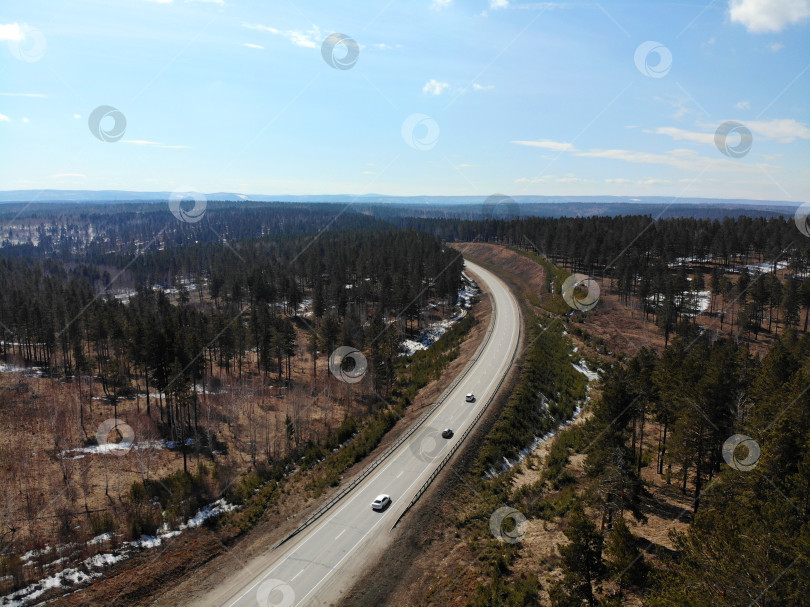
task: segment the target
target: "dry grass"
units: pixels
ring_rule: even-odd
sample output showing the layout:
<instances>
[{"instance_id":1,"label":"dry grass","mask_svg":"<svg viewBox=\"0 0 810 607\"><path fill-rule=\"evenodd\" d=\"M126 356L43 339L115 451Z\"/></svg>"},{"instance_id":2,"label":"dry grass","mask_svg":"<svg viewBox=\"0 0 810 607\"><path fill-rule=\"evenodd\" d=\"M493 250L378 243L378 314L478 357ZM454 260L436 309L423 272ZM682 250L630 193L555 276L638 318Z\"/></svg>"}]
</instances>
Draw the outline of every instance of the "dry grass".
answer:
<instances>
[{"instance_id":1,"label":"dry grass","mask_svg":"<svg viewBox=\"0 0 810 607\"><path fill-rule=\"evenodd\" d=\"M470 604L480 583L488 583L488 573L481 568L482 543L469 528L457 525L475 511L475 494L458 476L448 473L441 476L415 510L410 529L386 555L386 569L395 566L399 572L395 580L384 578L382 569L374 568L356 585L343 604L360 605L378 604L436 606ZM662 553L672 549L670 530L685 530L691 518L691 498L656 474L653 463L641 471L649 493L641 506L647 522L628 521L632 532L640 538L639 545L646 548L644 557L655 563ZM644 320L638 311L619 301L617 296L603 292L601 303L578 324L595 338L602 337L612 353L631 356L644 345L660 351L664 346L663 333L654 323ZM537 574L541 584L541 605L550 605L547 590L561 575L558 545L566 543L562 518L549 521L530 518L520 544L520 551L511 568L513 577L525 572ZM546 293L544 269L525 256L501 246L482 243L461 243L454 246L476 261L505 277L513 289L523 296L529 309L546 314L537 304ZM540 481L553 439L539 445L508 477L512 490ZM566 469L584 484L584 454L573 454ZM580 351L594 358L607 358L573 334L568 334ZM646 449L655 449L650 442L658 430L654 423L648 423ZM640 597L625 596L625 605L641 605ZM582 424L590 417L587 408L574 424ZM590 391L591 400L599 398L600 392L597 386ZM467 462L474 461L476 449L471 447ZM590 513L598 522L598 513Z\"/></svg>"},{"instance_id":2,"label":"dry grass","mask_svg":"<svg viewBox=\"0 0 810 607\"><path fill-rule=\"evenodd\" d=\"M146 415L146 395L118 401L117 418L132 427L138 448L111 454L73 452L93 444L99 425L114 416L114 409L104 397L101 382L84 376L81 382L0 372L0 556L71 542L82 543L96 534L90 518L108 512L120 531L124 522L128 491L133 482L161 478L183 469L182 452L167 449L161 441L158 394L151 393L151 417ZM292 361L292 379L289 388L279 383L276 374L265 376L246 371L255 367L255 353L247 353L241 375L234 366L232 376L214 366L216 380L198 394L200 435L216 438L200 442L214 445L214 452L188 449L188 468L193 472L199 463L216 464L218 474L211 489L216 493L260 462L283 457L288 453L285 417L293 418L297 442L322 441L331 428L336 428L349 415L362 419L369 414L368 400L377 400L370 376L352 387L340 382L329 373L327 355L319 353L313 378L313 362L308 350L309 333L306 322L297 323L297 354ZM291 483L291 493L277 514L281 521L297 516L320 492L312 480ZM25 579L30 582L44 575L43 565L57 557L51 551L24 568ZM407 416L413 417L437 394L435 381L420 394ZM109 551L109 542L81 548L82 558L98 551ZM438 308L423 316L422 322L432 322L453 310ZM0 592L12 591L11 577L0 578ZM476 307L476 312L488 315L489 301ZM472 330L477 335L486 329L480 325ZM450 373L459 366L459 361L453 362ZM141 378L137 391L144 390Z\"/></svg>"},{"instance_id":3,"label":"dry grass","mask_svg":"<svg viewBox=\"0 0 810 607\"><path fill-rule=\"evenodd\" d=\"M205 596L207 592L225 581L254 557L263 553L294 528L388 447L454 379L483 339L491 314L489 298L482 298L471 311L479 320L460 347L460 356L451 362L442 377L423 388L403 417L366 458L353 466L343 475L341 485L318 495L312 489L313 475L319 474L317 469L295 474L285 483L285 495L275 506L267 510L256 528L237 541L231 530L196 529L164 543L159 549L150 551L115 566L105 577L81 591L56 600L56 605L90 605L114 603L118 605L183 605ZM311 373L311 359L301 367ZM319 386L323 383L319 366Z\"/></svg>"}]
</instances>

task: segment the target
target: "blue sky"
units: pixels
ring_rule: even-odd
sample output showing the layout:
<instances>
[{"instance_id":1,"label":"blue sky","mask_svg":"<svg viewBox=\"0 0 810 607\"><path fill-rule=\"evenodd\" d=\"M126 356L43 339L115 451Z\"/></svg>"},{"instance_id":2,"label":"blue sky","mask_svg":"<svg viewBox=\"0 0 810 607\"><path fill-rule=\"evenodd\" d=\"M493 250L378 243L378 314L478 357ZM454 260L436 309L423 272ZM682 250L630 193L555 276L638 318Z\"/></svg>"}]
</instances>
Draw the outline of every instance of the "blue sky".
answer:
<instances>
[{"instance_id":1,"label":"blue sky","mask_svg":"<svg viewBox=\"0 0 810 607\"><path fill-rule=\"evenodd\" d=\"M515 0L248 1L240 0L116 0L79 2L28 0L0 7L0 120L2 189L99 189L224 191L267 194L516 195L633 195L810 200L810 0L754 0L520 3ZM359 57L349 69L332 68L321 53L325 38L339 32L356 41ZM111 108L93 133L88 122L99 105ZM715 131L726 121L739 122L726 138L716 142ZM328 56L339 63L350 47L339 44Z\"/></svg>"}]
</instances>

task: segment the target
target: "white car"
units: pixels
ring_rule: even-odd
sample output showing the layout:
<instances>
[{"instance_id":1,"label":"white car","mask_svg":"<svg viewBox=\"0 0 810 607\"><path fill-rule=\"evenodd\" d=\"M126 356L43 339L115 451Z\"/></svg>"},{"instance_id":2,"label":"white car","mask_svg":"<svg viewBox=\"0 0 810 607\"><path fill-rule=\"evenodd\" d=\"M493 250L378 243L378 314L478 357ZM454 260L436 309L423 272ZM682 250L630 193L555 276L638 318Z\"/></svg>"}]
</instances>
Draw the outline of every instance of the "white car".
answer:
<instances>
[{"instance_id":1,"label":"white car","mask_svg":"<svg viewBox=\"0 0 810 607\"><path fill-rule=\"evenodd\" d=\"M389 495L383 494L377 496L371 505L372 509L376 511L381 511L386 509L391 503L391 499Z\"/></svg>"},{"instance_id":2,"label":"white car","mask_svg":"<svg viewBox=\"0 0 810 607\"><path fill-rule=\"evenodd\" d=\"M475 401L475 397L473 393L468 393L466 396L466 402L473 402Z\"/></svg>"}]
</instances>

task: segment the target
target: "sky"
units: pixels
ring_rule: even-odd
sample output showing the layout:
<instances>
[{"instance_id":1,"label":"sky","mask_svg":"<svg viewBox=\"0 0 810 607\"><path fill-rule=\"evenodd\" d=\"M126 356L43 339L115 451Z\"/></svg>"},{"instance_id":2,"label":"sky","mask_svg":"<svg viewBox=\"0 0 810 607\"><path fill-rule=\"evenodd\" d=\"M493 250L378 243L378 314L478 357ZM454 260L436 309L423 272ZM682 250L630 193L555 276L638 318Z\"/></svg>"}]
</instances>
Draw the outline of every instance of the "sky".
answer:
<instances>
[{"instance_id":1,"label":"sky","mask_svg":"<svg viewBox=\"0 0 810 607\"><path fill-rule=\"evenodd\" d=\"M0 189L54 189L228 192L251 194L524 195L599 195L739 198L805 202L810 196L810 0L686 0L679 2L520 2L513 0L248 1L244 0L30 0L2 3L0 13Z\"/></svg>"}]
</instances>

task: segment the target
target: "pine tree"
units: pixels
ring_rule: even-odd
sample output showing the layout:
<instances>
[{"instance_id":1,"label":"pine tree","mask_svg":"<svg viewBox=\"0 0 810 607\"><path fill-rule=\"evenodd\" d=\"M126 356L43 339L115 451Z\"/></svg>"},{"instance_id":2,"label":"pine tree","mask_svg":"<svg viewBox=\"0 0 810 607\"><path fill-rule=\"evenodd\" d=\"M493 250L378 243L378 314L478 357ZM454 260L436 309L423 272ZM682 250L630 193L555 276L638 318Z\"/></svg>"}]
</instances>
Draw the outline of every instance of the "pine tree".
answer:
<instances>
[{"instance_id":1,"label":"pine tree","mask_svg":"<svg viewBox=\"0 0 810 607\"><path fill-rule=\"evenodd\" d=\"M648 568L643 556L637 545L635 537L629 529L624 519L620 518L615 521L612 531L607 536L605 543L605 560L609 574L617 584L619 597L623 596L623 591L629 587L645 587Z\"/></svg>"},{"instance_id":2,"label":"pine tree","mask_svg":"<svg viewBox=\"0 0 810 607\"><path fill-rule=\"evenodd\" d=\"M553 607L571 607L585 604L591 607L595 607L597 603L594 591L594 585L604 579L606 571L602 559L603 538L584 511L581 503L577 501L573 506L564 532L570 543L563 545L559 545L558 549L563 559L563 579L552 587L549 593Z\"/></svg>"}]
</instances>

